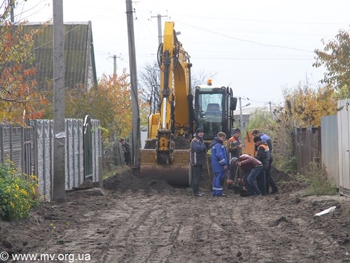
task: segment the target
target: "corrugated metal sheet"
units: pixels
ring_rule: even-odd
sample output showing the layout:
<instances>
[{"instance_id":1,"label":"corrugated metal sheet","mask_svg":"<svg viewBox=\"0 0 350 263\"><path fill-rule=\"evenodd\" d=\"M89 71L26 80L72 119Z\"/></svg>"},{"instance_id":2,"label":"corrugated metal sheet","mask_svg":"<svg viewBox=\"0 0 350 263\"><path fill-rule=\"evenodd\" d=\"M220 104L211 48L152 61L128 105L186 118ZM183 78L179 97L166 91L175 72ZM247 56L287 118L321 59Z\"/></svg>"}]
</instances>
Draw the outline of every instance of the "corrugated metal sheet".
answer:
<instances>
[{"instance_id":1,"label":"corrugated metal sheet","mask_svg":"<svg viewBox=\"0 0 350 263\"><path fill-rule=\"evenodd\" d=\"M350 196L350 151L350 112L349 114L350 108L350 100L340 100L337 107L342 109L337 112L338 124L338 138L339 138L338 142L339 152L338 150L339 158L339 193L345 195Z\"/></svg>"},{"instance_id":2,"label":"corrugated metal sheet","mask_svg":"<svg viewBox=\"0 0 350 263\"><path fill-rule=\"evenodd\" d=\"M64 24L64 30L65 42L64 42L65 75L66 88L72 88L83 85L86 90L91 88L90 84L97 85L95 60L94 62L91 22L83 23ZM46 89L53 77L53 25L49 25L44 27L41 34L34 39L34 50L36 58L34 66L36 67L37 71L36 78L40 87ZM40 24L33 24L29 23L24 26L24 32L28 32L34 29L39 29L43 26Z\"/></svg>"},{"instance_id":3,"label":"corrugated metal sheet","mask_svg":"<svg viewBox=\"0 0 350 263\"><path fill-rule=\"evenodd\" d=\"M328 116L322 117L321 122L321 138L322 162L325 167L329 177L330 181L336 185L339 189L339 167L338 138L337 119L337 115L332 116Z\"/></svg>"}]
</instances>

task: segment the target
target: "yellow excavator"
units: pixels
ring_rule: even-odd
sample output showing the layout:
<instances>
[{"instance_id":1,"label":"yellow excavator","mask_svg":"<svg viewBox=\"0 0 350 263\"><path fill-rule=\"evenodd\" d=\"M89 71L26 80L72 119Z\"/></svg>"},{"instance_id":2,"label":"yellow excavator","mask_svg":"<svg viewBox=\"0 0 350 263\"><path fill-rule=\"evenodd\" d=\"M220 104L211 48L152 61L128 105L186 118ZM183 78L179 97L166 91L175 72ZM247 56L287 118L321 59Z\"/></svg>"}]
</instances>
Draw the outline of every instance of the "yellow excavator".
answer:
<instances>
[{"instance_id":1,"label":"yellow excavator","mask_svg":"<svg viewBox=\"0 0 350 263\"><path fill-rule=\"evenodd\" d=\"M211 81L206 85L201 85L196 87L193 96L191 93L191 68L190 57L183 47L181 42L178 41L176 32L174 28L174 22L166 22L164 29L164 37L163 42L158 48L157 58L160 69L160 99L161 103L158 112L150 115L148 122L148 139L146 140L144 149L141 149L141 158L140 175L155 178L164 179L170 184L174 185L187 186L191 184L190 153L190 142L194 133L197 128L202 128L204 131L204 139L207 145L216 135L220 131L224 131L229 139L234 121L233 115L237 102L237 98L233 97L233 93L230 87L212 85Z\"/></svg>"},{"instance_id":2,"label":"yellow excavator","mask_svg":"<svg viewBox=\"0 0 350 263\"><path fill-rule=\"evenodd\" d=\"M146 141L144 149L141 149L141 158L140 175L155 178L165 179L169 184L185 186L191 184L190 153L189 149L194 127L193 96L191 93L191 77L190 70L192 65L190 62L190 57L183 47L181 42L178 41L176 32L174 28L174 22L165 22L163 42L158 49L157 59L160 69L160 102L159 112L150 115L148 126L148 138Z\"/></svg>"}]
</instances>

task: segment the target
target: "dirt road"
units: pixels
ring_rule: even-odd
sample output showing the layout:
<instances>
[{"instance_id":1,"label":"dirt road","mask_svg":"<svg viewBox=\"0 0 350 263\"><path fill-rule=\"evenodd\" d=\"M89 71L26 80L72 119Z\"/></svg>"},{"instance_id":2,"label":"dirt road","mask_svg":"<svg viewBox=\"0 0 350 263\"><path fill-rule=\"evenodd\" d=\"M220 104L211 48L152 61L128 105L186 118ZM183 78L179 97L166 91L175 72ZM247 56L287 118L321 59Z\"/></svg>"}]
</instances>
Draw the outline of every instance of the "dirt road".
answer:
<instances>
[{"instance_id":1,"label":"dirt road","mask_svg":"<svg viewBox=\"0 0 350 263\"><path fill-rule=\"evenodd\" d=\"M286 192L264 197L241 197L229 191L227 197L211 197L208 185L202 181L202 189L206 195L202 197L192 197L190 189L173 188L161 181L134 178L129 172L109 179L104 182L104 195L97 189L76 191L67 194L67 202L62 204L51 202L34 211L29 219L21 222L0 222L1 251L12 253L31 253L55 255L56 260L38 261L10 260L6 262L128 262L132 263L143 262L249 262L253 263L314 262L332 263L337 262L350 262L350 206L348 198L339 196L325 197L300 197L294 192ZM337 206L334 212L316 218L314 214L332 206Z\"/></svg>"}]
</instances>

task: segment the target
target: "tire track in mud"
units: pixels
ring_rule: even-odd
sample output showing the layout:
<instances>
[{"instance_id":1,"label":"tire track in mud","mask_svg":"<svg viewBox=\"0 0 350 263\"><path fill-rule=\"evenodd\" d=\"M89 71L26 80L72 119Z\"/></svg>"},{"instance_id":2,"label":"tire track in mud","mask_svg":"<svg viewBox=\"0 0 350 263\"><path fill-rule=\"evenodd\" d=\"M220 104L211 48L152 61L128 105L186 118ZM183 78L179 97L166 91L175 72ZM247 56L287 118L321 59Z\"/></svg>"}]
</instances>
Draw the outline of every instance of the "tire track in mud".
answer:
<instances>
[{"instance_id":1,"label":"tire track in mud","mask_svg":"<svg viewBox=\"0 0 350 263\"><path fill-rule=\"evenodd\" d=\"M128 262L132 263L143 262L249 262L259 263L292 262L341 262L333 260L334 247L338 251L339 246L331 236L324 237L323 225L317 222L306 203L295 206L290 199L277 200L272 196L258 198L250 197L243 198L237 195L229 194L228 198L212 198L208 192L205 197L193 198L187 190L170 190L161 191L128 191L109 194L105 199L108 204L101 205L100 209L91 210L77 218L74 227L65 231L57 244L49 243L45 253L91 253L92 257L90 262ZM300 211L299 215L294 213Z\"/></svg>"},{"instance_id":2,"label":"tire track in mud","mask_svg":"<svg viewBox=\"0 0 350 263\"><path fill-rule=\"evenodd\" d=\"M125 225L115 235L115 239L110 241L114 244L106 252L102 252L106 254L103 262L166 262L172 252L173 245L173 241L178 235L180 225L171 221L171 210L174 208L168 206L171 201L162 199L170 199L160 196L146 197L144 194L140 193L130 198L129 196L124 199L126 206L133 209L134 213ZM118 248L114 248L115 244Z\"/></svg>"},{"instance_id":3,"label":"tire track in mud","mask_svg":"<svg viewBox=\"0 0 350 263\"><path fill-rule=\"evenodd\" d=\"M265 197L252 199L257 203L253 206L247 202L248 209L240 209L242 217L240 221L244 223L244 232L239 235L249 241L243 246L241 246L242 257L245 258L247 254L250 262L275 262L276 258L279 258L280 262L314 262L318 258L327 258L331 261L332 257L328 257L325 253L329 253L323 250L325 245L331 247L336 244L329 237L325 239L323 231L317 230L310 226L310 221L313 221L313 215L309 215L305 218L301 213L298 215L291 213L289 206L285 206L278 204L278 211L274 211L274 200L270 197ZM263 202L269 202L270 206L266 206ZM259 207L265 207L265 209L259 209Z\"/></svg>"},{"instance_id":4,"label":"tire track in mud","mask_svg":"<svg viewBox=\"0 0 350 263\"><path fill-rule=\"evenodd\" d=\"M109 241L110 245L106 250L101 253L103 257L103 262L147 262L147 258L153 253L152 251L156 250L154 246L155 241L153 239L152 230L156 223L155 218L160 216L164 211L158 209L156 203L158 202L155 197L145 197L138 193L126 194L126 197L123 201L123 207L119 207L119 201L117 204L118 206L111 216L122 213L124 214L124 222L121 227L114 232ZM128 213L125 213L124 210L132 210Z\"/></svg>"}]
</instances>

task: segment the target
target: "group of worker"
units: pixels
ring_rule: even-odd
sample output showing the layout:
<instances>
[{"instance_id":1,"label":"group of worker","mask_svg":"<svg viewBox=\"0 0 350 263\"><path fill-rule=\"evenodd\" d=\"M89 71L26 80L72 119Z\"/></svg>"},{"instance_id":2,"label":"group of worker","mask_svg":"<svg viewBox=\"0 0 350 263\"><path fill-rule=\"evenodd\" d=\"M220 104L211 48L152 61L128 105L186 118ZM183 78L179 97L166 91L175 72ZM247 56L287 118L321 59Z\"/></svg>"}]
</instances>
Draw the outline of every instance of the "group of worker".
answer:
<instances>
[{"instance_id":1,"label":"group of worker","mask_svg":"<svg viewBox=\"0 0 350 263\"><path fill-rule=\"evenodd\" d=\"M256 156L251 156L247 154L242 154L242 143L240 139L241 132L240 129L235 129L228 141L227 146L223 143L226 141L226 134L220 131L210 144L212 168L214 175L212 186L212 196L219 197L226 196L224 193L224 186L225 179L229 190L239 184L240 190L245 192L247 196L260 196L270 194L274 194L278 192L278 188L271 175L272 151L272 145L270 137L258 130L254 130L252 134L254 138ZM199 180L201 176L203 165L206 164L207 156L207 148L203 140L204 134L204 129L198 128L191 143L191 168L193 172L192 181L192 188L194 197L205 195L199 192ZM226 172L229 172L228 178L226 180ZM229 161L228 153L232 154Z\"/></svg>"}]
</instances>

